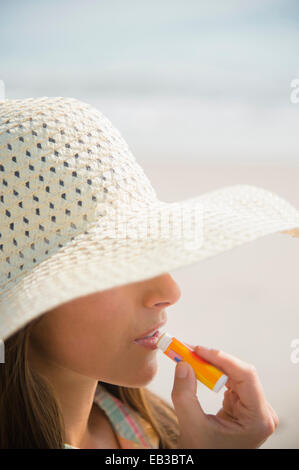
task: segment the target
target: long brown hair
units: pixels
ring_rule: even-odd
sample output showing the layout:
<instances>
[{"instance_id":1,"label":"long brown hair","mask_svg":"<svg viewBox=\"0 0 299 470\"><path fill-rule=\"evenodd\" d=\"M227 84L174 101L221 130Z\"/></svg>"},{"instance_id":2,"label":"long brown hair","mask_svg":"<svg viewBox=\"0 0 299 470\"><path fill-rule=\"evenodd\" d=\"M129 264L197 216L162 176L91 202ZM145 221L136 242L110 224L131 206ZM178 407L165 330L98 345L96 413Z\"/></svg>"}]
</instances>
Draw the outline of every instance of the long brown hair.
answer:
<instances>
[{"instance_id":1,"label":"long brown hair","mask_svg":"<svg viewBox=\"0 0 299 470\"><path fill-rule=\"evenodd\" d=\"M30 330L34 322L32 321L7 339L5 343L5 363L0 364L0 449L43 448L64 448L65 438L65 431L63 417L52 387L49 382L32 369L28 360L28 345ZM178 421L173 408L164 400L146 388L130 388L100 382L111 393L140 414L152 427L159 437L159 448L171 449L175 448L178 437Z\"/></svg>"}]
</instances>

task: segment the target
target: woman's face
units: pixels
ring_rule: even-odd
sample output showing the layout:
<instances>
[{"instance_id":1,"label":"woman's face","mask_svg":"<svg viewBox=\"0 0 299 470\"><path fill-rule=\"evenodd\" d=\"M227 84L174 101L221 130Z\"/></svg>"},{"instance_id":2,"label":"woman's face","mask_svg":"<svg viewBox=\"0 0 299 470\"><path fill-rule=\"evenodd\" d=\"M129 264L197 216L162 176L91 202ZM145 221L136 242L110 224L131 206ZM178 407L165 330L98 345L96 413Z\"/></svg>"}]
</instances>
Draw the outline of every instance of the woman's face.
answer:
<instances>
[{"instance_id":1,"label":"woman's face","mask_svg":"<svg viewBox=\"0 0 299 470\"><path fill-rule=\"evenodd\" d=\"M162 322L166 322L166 313L165 308L177 302L181 294L179 287L168 273L157 277L81 297L61 305L41 316L34 325L30 338L30 350L39 360L58 365L94 379L118 385L132 387L143 387L152 380L157 370L157 364L156 359L157 349L151 350L134 342L134 339L139 338L146 332Z\"/></svg>"}]
</instances>

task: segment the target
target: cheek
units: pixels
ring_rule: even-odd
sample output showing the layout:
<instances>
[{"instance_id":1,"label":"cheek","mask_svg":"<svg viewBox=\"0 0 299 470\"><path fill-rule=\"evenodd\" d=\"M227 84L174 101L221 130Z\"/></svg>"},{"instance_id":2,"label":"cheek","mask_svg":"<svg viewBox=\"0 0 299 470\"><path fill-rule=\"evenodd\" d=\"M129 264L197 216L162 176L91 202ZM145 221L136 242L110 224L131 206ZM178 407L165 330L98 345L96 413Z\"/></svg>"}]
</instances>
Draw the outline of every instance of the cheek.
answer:
<instances>
[{"instance_id":1,"label":"cheek","mask_svg":"<svg viewBox=\"0 0 299 470\"><path fill-rule=\"evenodd\" d=\"M34 348L35 352L45 360L59 365L85 375L97 378L97 373L100 369L102 362L106 363L109 356L109 349L107 349L107 342L113 333L106 331L102 321L94 315L86 315L82 322L82 315L71 315L57 316L55 314L50 317L44 319L37 326L32 333L30 341ZM112 339L112 343L117 341Z\"/></svg>"},{"instance_id":2,"label":"cheek","mask_svg":"<svg viewBox=\"0 0 299 470\"><path fill-rule=\"evenodd\" d=\"M98 329L93 326L89 328L85 323L84 327L78 329L74 328L63 335L56 336L53 340L51 352L57 360L65 366L84 375L90 376L99 380L101 372L110 367L113 356L119 356L111 349L111 345L114 342L110 335L105 332L103 328Z\"/></svg>"}]
</instances>

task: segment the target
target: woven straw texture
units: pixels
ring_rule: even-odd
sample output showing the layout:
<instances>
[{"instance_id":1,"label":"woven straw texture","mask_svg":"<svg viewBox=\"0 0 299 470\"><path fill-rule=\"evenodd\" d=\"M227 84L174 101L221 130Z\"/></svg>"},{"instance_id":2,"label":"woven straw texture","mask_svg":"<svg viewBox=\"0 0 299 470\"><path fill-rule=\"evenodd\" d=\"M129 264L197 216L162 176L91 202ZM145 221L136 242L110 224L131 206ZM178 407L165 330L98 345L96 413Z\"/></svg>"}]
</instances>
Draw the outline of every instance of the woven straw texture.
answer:
<instances>
[{"instance_id":1,"label":"woven straw texture","mask_svg":"<svg viewBox=\"0 0 299 470\"><path fill-rule=\"evenodd\" d=\"M0 259L1 263L0 282L0 338L5 339L34 318L56 306L77 297L129 283L144 280L194 263L274 232L284 231L296 237L299 232L299 212L287 201L267 189L243 184L225 187L183 201L168 203L159 200L153 187L119 132L101 112L89 105L73 98L55 97L6 100L0 104Z\"/></svg>"}]
</instances>

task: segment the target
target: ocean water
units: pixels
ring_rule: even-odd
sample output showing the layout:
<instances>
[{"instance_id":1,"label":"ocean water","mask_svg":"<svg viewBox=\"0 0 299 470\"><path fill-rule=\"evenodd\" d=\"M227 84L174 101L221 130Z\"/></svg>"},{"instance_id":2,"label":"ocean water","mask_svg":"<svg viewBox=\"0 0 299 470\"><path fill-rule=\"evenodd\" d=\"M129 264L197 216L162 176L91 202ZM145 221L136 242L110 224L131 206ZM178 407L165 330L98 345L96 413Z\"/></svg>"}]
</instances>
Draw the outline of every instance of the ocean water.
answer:
<instances>
[{"instance_id":1,"label":"ocean water","mask_svg":"<svg viewBox=\"0 0 299 470\"><path fill-rule=\"evenodd\" d=\"M295 166L299 164L299 146L298 131L299 105L257 106L245 103L222 100L216 101L203 98L153 96L151 97L109 98L105 97L86 100L103 112L120 131L137 159L141 161L179 163L187 162L202 164L249 164L288 165Z\"/></svg>"},{"instance_id":2,"label":"ocean water","mask_svg":"<svg viewBox=\"0 0 299 470\"><path fill-rule=\"evenodd\" d=\"M54 0L47 2L11 0L0 4L1 27L0 32L0 79L5 81L7 98L22 98L34 96L72 96L95 105L111 119L127 139L134 152L151 160L189 160L201 163L298 164L299 146L297 137L299 105L291 102L291 81L299 77L298 45L299 41L299 6L297 0L254 0L248 3L241 0L214 1L190 0L187 4L180 0L153 0L149 2L112 0Z\"/></svg>"}]
</instances>

